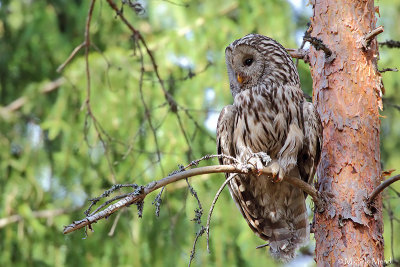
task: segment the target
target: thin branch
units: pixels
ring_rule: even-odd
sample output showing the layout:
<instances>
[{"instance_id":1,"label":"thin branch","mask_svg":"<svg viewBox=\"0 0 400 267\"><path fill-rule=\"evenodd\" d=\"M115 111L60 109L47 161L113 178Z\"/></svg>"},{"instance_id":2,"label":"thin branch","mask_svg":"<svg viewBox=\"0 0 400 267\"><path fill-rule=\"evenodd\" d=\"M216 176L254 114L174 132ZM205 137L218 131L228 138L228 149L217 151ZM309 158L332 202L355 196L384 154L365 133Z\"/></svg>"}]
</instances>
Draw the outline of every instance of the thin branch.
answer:
<instances>
[{"instance_id":1,"label":"thin branch","mask_svg":"<svg viewBox=\"0 0 400 267\"><path fill-rule=\"evenodd\" d=\"M335 58L334 55L330 49L324 44L322 40L308 35L309 36L304 36L304 40L309 42L316 50L321 50L325 53L325 57L330 63Z\"/></svg>"},{"instance_id":2,"label":"thin branch","mask_svg":"<svg viewBox=\"0 0 400 267\"><path fill-rule=\"evenodd\" d=\"M102 135L103 134L110 140L110 136L106 133L98 121L92 110L91 105L91 77L89 59L89 52L91 45L90 32L90 28L95 2L96 0L91 1L86 21L85 30L84 34L85 58L86 83L86 97L85 104L87 111L85 119L84 127L85 137L86 142L90 147L87 135L88 133L88 122L89 116L92 120L98 138L105 151L104 155L105 155L107 163L111 173L111 182L116 183L116 177L111 160L109 155L108 144L104 139Z\"/></svg>"},{"instance_id":3,"label":"thin branch","mask_svg":"<svg viewBox=\"0 0 400 267\"><path fill-rule=\"evenodd\" d=\"M200 125L190 113L190 109L184 107L180 105L178 107L184 111L188 118L192 121L196 128L197 129L198 129L204 134L210 138L210 140L213 140L214 142L215 138L208 132L210 131L205 130L204 127L200 126ZM208 113L208 110L207 111Z\"/></svg>"},{"instance_id":4,"label":"thin branch","mask_svg":"<svg viewBox=\"0 0 400 267\"><path fill-rule=\"evenodd\" d=\"M291 57L293 58L300 59L304 60L306 63L309 62L309 50L301 49L293 49L289 48L287 49L286 49Z\"/></svg>"},{"instance_id":5,"label":"thin branch","mask_svg":"<svg viewBox=\"0 0 400 267\"><path fill-rule=\"evenodd\" d=\"M379 45L382 46L387 46L389 48L400 48L400 41L388 40L384 42L379 42Z\"/></svg>"},{"instance_id":6,"label":"thin branch","mask_svg":"<svg viewBox=\"0 0 400 267\"><path fill-rule=\"evenodd\" d=\"M67 59L58 67L56 71L59 73L66 67L66 65L70 63L70 62L81 49L86 45L85 42L82 42L81 44L76 47L75 48L71 53Z\"/></svg>"},{"instance_id":7,"label":"thin branch","mask_svg":"<svg viewBox=\"0 0 400 267\"><path fill-rule=\"evenodd\" d=\"M225 187L233 178L237 176L237 174L232 174L231 176L226 179L217 192L211 205L208 216L207 221L206 227L207 239L207 249L210 254L209 243L209 234L211 217L216 203L222 191Z\"/></svg>"},{"instance_id":8,"label":"thin branch","mask_svg":"<svg viewBox=\"0 0 400 267\"><path fill-rule=\"evenodd\" d=\"M197 242L199 238L199 237L203 235L206 229L203 225L198 232L197 231L196 235L193 245L189 260L188 267L190 267L195 255L196 247Z\"/></svg>"},{"instance_id":9,"label":"thin branch","mask_svg":"<svg viewBox=\"0 0 400 267\"><path fill-rule=\"evenodd\" d=\"M194 189L190 184L188 180L189 179L185 179L190 192L192 196L196 199L198 204L198 208L195 209L195 218L191 220L194 221L198 224L201 224L201 218L203 214L203 210L200 199L199 198L197 193Z\"/></svg>"},{"instance_id":10,"label":"thin branch","mask_svg":"<svg viewBox=\"0 0 400 267\"><path fill-rule=\"evenodd\" d=\"M384 30L383 26L380 26L371 31L362 38L361 43L364 49L368 49L373 39L378 35L384 31Z\"/></svg>"},{"instance_id":11,"label":"thin branch","mask_svg":"<svg viewBox=\"0 0 400 267\"><path fill-rule=\"evenodd\" d=\"M381 70L379 70L380 73L389 72L389 71L392 72L398 72L398 69L396 68L385 68Z\"/></svg>"},{"instance_id":12,"label":"thin branch","mask_svg":"<svg viewBox=\"0 0 400 267\"><path fill-rule=\"evenodd\" d=\"M85 60L86 64L87 92L87 96L86 103L88 107L89 110L90 108L90 103L91 83L90 75L89 58L90 38L90 25L92 17L95 1L96 0L92 0L91 2L86 21L84 37L85 37L84 45L85 47Z\"/></svg>"},{"instance_id":13,"label":"thin branch","mask_svg":"<svg viewBox=\"0 0 400 267\"><path fill-rule=\"evenodd\" d=\"M400 175L396 175L388 179L382 183L377 187L375 188L368 198L367 203L369 205L371 205L375 198L387 187L393 183L399 180L400 180Z\"/></svg>"},{"instance_id":14,"label":"thin branch","mask_svg":"<svg viewBox=\"0 0 400 267\"><path fill-rule=\"evenodd\" d=\"M108 235L109 236L113 236L117 225L119 221L120 217L122 213L121 211L120 213L118 213L109 232Z\"/></svg>"},{"instance_id":15,"label":"thin branch","mask_svg":"<svg viewBox=\"0 0 400 267\"><path fill-rule=\"evenodd\" d=\"M173 111L177 110L177 104L173 97L172 97L166 89L163 81L158 71L158 66L156 62L155 58L153 54L148 47L146 40L144 38L140 32L133 27L125 17L116 4L111 0L107 0L107 1L110 6L116 13L125 24L132 32L134 37L141 42L145 49L149 57L155 73L157 78L159 82L164 95L169 105L171 110Z\"/></svg>"},{"instance_id":16,"label":"thin branch","mask_svg":"<svg viewBox=\"0 0 400 267\"><path fill-rule=\"evenodd\" d=\"M7 118L11 113L16 111L22 107L29 99L29 98L25 96L21 96L7 105L8 106L2 107L0 105L0 116L4 118ZM44 85L44 86L40 91L41 94L46 94L51 92L57 89L62 85L64 84L65 80L63 77L59 78Z\"/></svg>"},{"instance_id":17,"label":"thin branch","mask_svg":"<svg viewBox=\"0 0 400 267\"><path fill-rule=\"evenodd\" d=\"M180 116L178 111L174 112L177 118L178 124L184 138L187 144L188 148L188 152L187 154L188 158L193 158L192 152L192 148L191 145L190 140L186 132Z\"/></svg>"},{"instance_id":18,"label":"thin branch","mask_svg":"<svg viewBox=\"0 0 400 267\"><path fill-rule=\"evenodd\" d=\"M147 120L154 139L155 147L156 145L157 157L157 161L163 174L164 174L164 171L161 159L161 153L156 131L152 121L150 110L147 105L144 99L143 88L143 78L145 70L144 67L144 60L142 52L141 47L139 47L140 61L141 68L139 82L139 87L140 97L142 104L145 109L145 113L146 119ZM136 42L136 39L133 41Z\"/></svg>"},{"instance_id":19,"label":"thin branch","mask_svg":"<svg viewBox=\"0 0 400 267\"><path fill-rule=\"evenodd\" d=\"M311 24L310 20L307 24L307 28L305 32L304 33L301 45L300 44L299 51L301 48L301 51L304 47L306 43L306 40L304 40L304 37L309 36L311 31L312 31ZM299 62L299 58L296 58L295 62L296 64L296 69L298 66ZM309 62L309 58L307 55L307 58L302 58L306 63Z\"/></svg>"},{"instance_id":20,"label":"thin branch","mask_svg":"<svg viewBox=\"0 0 400 267\"><path fill-rule=\"evenodd\" d=\"M237 166L227 165L211 165L213 166L208 166L196 168L176 173L159 180L151 182L145 186L138 192L131 193L124 198L93 215L88 216L82 220L76 221L65 227L63 233L66 234L94 223L101 219L109 216L120 209L129 205L140 202L150 193L164 186L189 177L205 174L218 173L241 173L258 172L258 170L253 170L251 166L246 166L244 169ZM323 210L323 203L319 193L313 186L295 177L288 176L283 179L283 182L287 182L301 189L312 197L316 206ZM268 166L260 170L265 174L270 174L272 169Z\"/></svg>"},{"instance_id":21,"label":"thin branch","mask_svg":"<svg viewBox=\"0 0 400 267\"><path fill-rule=\"evenodd\" d=\"M47 210L33 211L31 215L31 217L36 218L43 218L50 219L60 215L65 214L71 212L71 209L57 209L53 210ZM18 215L14 215L4 218L0 218L0 229L10 224L22 221L26 218L22 216L17 214Z\"/></svg>"}]
</instances>

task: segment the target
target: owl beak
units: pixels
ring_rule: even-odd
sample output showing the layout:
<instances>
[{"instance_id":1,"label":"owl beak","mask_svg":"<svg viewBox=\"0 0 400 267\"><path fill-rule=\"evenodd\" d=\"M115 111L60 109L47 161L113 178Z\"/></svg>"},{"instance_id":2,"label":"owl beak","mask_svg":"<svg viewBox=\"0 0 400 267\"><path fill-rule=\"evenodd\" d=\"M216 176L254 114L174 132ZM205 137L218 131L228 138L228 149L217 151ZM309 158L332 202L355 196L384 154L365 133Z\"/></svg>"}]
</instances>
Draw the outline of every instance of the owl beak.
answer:
<instances>
[{"instance_id":1,"label":"owl beak","mask_svg":"<svg viewBox=\"0 0 400 267\"><path fill-rule=\"evenodd\" d=\"M244 80L243 76L242 76L239 74L237 74L237 81L241 84L242 84Z\"/></svg>"}]
</instances>

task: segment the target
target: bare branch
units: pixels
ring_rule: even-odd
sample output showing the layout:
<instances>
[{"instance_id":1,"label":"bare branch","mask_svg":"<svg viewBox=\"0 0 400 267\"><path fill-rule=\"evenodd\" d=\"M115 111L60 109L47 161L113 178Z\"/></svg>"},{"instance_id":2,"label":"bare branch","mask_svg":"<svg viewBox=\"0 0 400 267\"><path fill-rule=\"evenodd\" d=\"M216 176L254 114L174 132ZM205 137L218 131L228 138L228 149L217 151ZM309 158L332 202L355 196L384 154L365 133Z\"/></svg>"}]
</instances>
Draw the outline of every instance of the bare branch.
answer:
<instances>
[{"instance_id":1,"label":"bare branch","mask_svg":"<svg viewBox=\"0 0 400 267\"><path fill-rule=\"evenodd\" d=\"M367 203L369 205L371 205L374 200L385 188L389 186L393 183L399 180L400 180L400 175L396 175L386 180L373 190L373 191L368 198Z\"/></svg>"},{"instance_id":2,"label":"bare branch","mask_svg":"<svg viewBox=\"0 0 400 267\"><path fill-rule=\"evenodd\" d=\"M398 72L398 69L396 68L385 68L381 70L378 71L381 73L388 72L389 71L394 72Z\"/></svg>"},{"instance_id":3,"label":"bare branch","mask_svg":"<svg viewBox=\"0 0 400 267\"><path fill-rule=\"evenodd\" d=\"M8 118L12 112L14 112L21 108L29 99L29 98L25 96L21 96L7 105L8 106L2 107L0 105L0 116L4 118ZM44 86L40 91L40 93L45 94L49 93L57 89L63 84L64 84L65 80L63 77L59 78L44 85Z\"/></svg>"},{"instance_id":4,"label":"bare branch","mask_svg":"<svg viewBox=\"0 0 400 267\"><path fill-rule=\"evenodd\" d=\"M383 26L380 26L371 31L362 38L361 43L364 49L368 49L373 39L378 35L384 31L384 30Z\"/></svg>"},{"instance_id":5,"label":"bare branch","mask_svg":"<svg viewBox=\"0 0 400 267\"><path fill-rule=\"evenodd\" d=\"M309 42L316 50L323 50L323 51L325 54L325 58L326 58L328 62L332 62L335 57L331 50L324 44L322 40L315 37L311 37L309 34L308 36L304 36L304 40Z\"/></svg>"},{"instance_id":6,"label":"bare branch","mask_svg":"<svg viewBox=\"0 0 400 267\"><path fill-rule=\"evenodd\" d=\"M382 46L387 46L389 48L400 48L400 41L388 40L384 42L379 42L379 45Z\"/></svg>"},{"instance_id":7,"label":"bare branch","mask_svg":"<svg viewBox=\"0 0 400 267\"><path fill-rule=\"evenodd\" d=\"M43 218L50 219L60 215L65 214L72 211L70 210L72 209L57 209L53 210L47 210L33 211L31 217L36 218ZM0 229L10 224L22 221L24 220L24 217L18 214L4 218L0 218Z\"/></svg>"},{"instance_id":8,"label":"bare branch","mask_svg":"<svg viewBox=\"0 0 400 267\"><path fill-rule=\"evenodd\" d=\"M211 205L208 216L207 221L206 227L207 239L207 249L210 254L209 243L209 234L211 217L216 203L222 191L225 187L237 174L232 174L231 176L226 179L217 192Z\"/></svg>"},{"instance_id":9,"label":"bare branch","mask_svg":"<svg viewBox=\"0 0 400 267\"><path fill-rule=\"evenodd\" d=\"M300 59L304 60L305 63L309 62L309 50L301 49L294 49L288 48L290 49L286 49L291 57L293 58Z\"/></svg>"},{"instance_id":10,"label":"bare branch","mask_svg":"<svg viewBox=\"0 0 400 267\"><path fill-rule=\"evenodd\" d=\"M81 44L76 47L75 48L71 53L67 59L58 67L56 71L59 73L62 72L62 71L65 67L75 56L85 45L85 42L82 42Z\"/></svg>"},{"instance_id":11,"label":"bare branch","mask_svg":"<svg viewBox=\"0 0 400 267\"><path fill-rule=\"evenodd\" d=\"M158 71L158 66L156 62L155 58L153 54L148 47L146 40L144 38L141 33L132 26L119 9L115 3L111 0L107 0L108 3L111 8L116 11L116 13L124 23L131 31L133 33L133 37L140 41L144 47L146 51L146 52L150 58L151 62L152 65L157 78L161 86L161 88L168 103L172 111L176 111L177 109L177 103L166 89L163 81Z\"/></svg>"},{"instance_id":12,"label":"bare branch","mask_svg":"<svg viewBox=\"0 0 400 267\"><path fill-rule=\"evenodd\" d=\"M103 210L89 216L79 221L76 221L65 227L63 233L66 234L86 226L89 226L101 219L109 216L118 210L129 205L140 202L150 193L164 186L189 177L205 174L218 173L242 173L257 172L259 171L250 166L246 166L245 168L231 165L213 165L211 166L200 167L176 173L160 180L151 182L142 188L144 189L139 192L131 193L116 203L109 206ZM295 177L289 177L284 177L283 182L287 182L301 189L312 197L315 204L321 212L323 209L323 201L318 192L313 186ZM267 174L272 174L269 165L261 170L262 173Z\"/></svg>"},{"instance_id":13,"label":"bare branch","mask_svg":"<svg viewBox=\"0 0 400 267\"><path fill-rule=\"evenodd\" d=\"M192 250L190 256L188 267L190 267L195 255L196 247L197 242L199 238L199 237L203 235L206 229L203 225L198 232L197 231L196 235L193 245Z\"/></svg>"}]
</instances>

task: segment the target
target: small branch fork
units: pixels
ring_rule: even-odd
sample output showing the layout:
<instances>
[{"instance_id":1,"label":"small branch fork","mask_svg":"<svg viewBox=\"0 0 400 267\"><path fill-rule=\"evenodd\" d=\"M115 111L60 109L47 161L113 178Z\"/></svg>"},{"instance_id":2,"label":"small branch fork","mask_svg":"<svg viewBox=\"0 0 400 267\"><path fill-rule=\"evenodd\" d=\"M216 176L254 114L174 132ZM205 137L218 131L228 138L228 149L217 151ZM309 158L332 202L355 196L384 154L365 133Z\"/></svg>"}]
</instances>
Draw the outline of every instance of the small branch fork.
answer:
<instances>
[{"instance_id":1,"label":"small branch fork","mask_svg":"<svg viewBox=\"0 0 400 267\"><path fill-rule=\"evenodd\" d=\"M321 50L325 53L325 57L327 61L328 62L332 62L335 58L335 56L333 52L324 44L322 40L317 38L310 35L311 30L309 27L304 34L303 38L303 42L300 48L301 49L287 49L287 50L291 57L304 60L305 63L309 63L309 50L304 50L303 47L305 43L305 42L309 42L316 50Z\"/></svg>"},{"instance_id":2,"label":"small branch fork","mask_svg":"<svg viewBox=\"0 0 400 267\"><path fill-rule=\"evenodd\" d=\"M141 187L140 191L136 190L132 193L126 194L126 196L115 203L110 205L106 208L96 213L92 213L82 220L75 221L69 225L64 227L63 233L67 234L84 227L89 226L101 219L108 217L115 212L124 207L130 206L132 204L142 202L147 195L152 192L167 185L183 179L204 174L219 173L247 173L252 172L256 173L259 171L252 167L247 166L244 168L237 164L236 166L230 165L214 165L195 168L174 173L162 179L148 183L146 186ZM301 189L312 197L315 204L318 210L323 210L323 201L318 191L311 185L295 177L285 177L283 181L291 184ZM265 174L270 174L271 170L269 165L260 171Z\"/></svg>"}]
</instances>

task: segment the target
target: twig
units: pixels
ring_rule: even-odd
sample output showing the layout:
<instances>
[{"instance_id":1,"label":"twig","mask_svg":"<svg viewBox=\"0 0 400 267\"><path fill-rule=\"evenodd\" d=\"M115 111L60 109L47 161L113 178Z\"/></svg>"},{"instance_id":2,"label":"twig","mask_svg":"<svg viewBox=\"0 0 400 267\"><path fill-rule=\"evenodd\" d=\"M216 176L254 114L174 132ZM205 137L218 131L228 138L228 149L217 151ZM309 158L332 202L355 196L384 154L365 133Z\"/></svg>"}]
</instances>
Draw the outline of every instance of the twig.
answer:
<instances>
[{"instance_id":1,"label":"twig","mask_svg":"<svg viewBox=\"0 0 400 267\"><path fill-rule=\"evenodd\" d=\"M114 221L110 230L108 234L108 236L113 236L117 225L119 220L122 213L120 213L122 212L118 213Z\"/></svg>"},{"instance_id":2,"label":"twig","mask_svg":"<svg viewBox=\"0 0 400 267\"><path fill-rule=\"evenodd\" d=\"M190 184L188 180L189 179L185 179L190 192L192 196L196 199L198 204L198 208L195 209L195 218L191 220L194 221L198 224L201 224L201 218L203 214L203 209L199 198L196 191L194 189Z\"/></svg>"},{"instance_id":3,"label":"twig","mask_svg":"<svg viewBox=\"0 0 400 267\"><path fill-rule=\"evenodd\" d=\"M2 107L0 105L0 116L4 117L5 118L9 116L11 112L14 112L21 108L29 99L25 96L21 96L7 105L8 106ZM57 89L62 85L64 84L65 80L63 77L61 77L57 79L46 84L45 85L40 91L40 93L45 94L49 93Z\"/></svg>"},{"instance_id":4,"label":"twig","mask_svg":"<svg viewBox=\"0 0 400 267\"><path fill-rule=\"evenodd\" d=\"M315 37L312 37L308 35L303 38L306 41L310 42L311 45L317 50L323 50L324 54L325 52L325 58L327 59L331 59L328 61L333 61L334 57L332 57L333 55L332 51L324 44L322 40Z\"/></svg>"},{"instance_id":5,"label":"twig","mask_svg":"<svg viewBox=\"0 0 400 267\"><path fill-rule=\"evenodd\" d=\"M207 239L207 249L210 254L209 243L209 234L211 217L216 203L222 191L225 187L233 178L237 176L237 174L232 174L231 176L226 179L217 192L211 205L208 216L207 221L206 227Z\"/></svg>"},{"instance_id":6,"label":"twig","mask_svg":"<svg viewBox=\"0 0 400 267\"><path fill-rule=\"evenodd\" d=\"M389 48L400 48L400 41L388 40L384 42L379 42L379 45L382 46L387 46Z\"/></svg>"},{"instance_id":7,"label":"twig","mask_svg":"<svg viewBox=\"0 0 400 267\"><path fill-rule=\"evenodd\" d=\"M33 211L31 215L31 217L36 218L45 218L49 219L57 216L71 212L71 209L56 209L54 210L47 210ZM0 218L0 229L10 224L22 221L26 218L18 214L15 215L12 215L8 217L4 218Z\"/></svg>"},{"instance_id":8,"label":"twig","mask_svg":"<svg viewBox=\"0 0 400 267\"><path fill-rule=\"evenodd\" d=\"M304 60L306 63L309 62L309 50L301 49L294 49L288 48L290 49L286 49L291 57L293 58L300 59Z\"/></svg>"},{"instance_id":9,"label":"twig","mask_svg":"<svg viewBox=\"0 0 400 267\"><path fill-rule=\"evenodd\" d=\"M85 42L82 42L81 44L74 48L74 49L66 60L58 67L56 71L59 73L62 72L62 71L65 67L75 56L85 45Z\"/></svg>"},{"instance_id":10,"label":"twig","mask_svg":"<svg viewBox=\"0 0 400 267\"><path fill-rule=\"evenodd\" d=\"M95 2L97 0L91 0L86 22L84 35L85 57L86 84L86 97L85 104L87 111L85 119L85 138L86 142L90 147L87 135L88 133L88 120L89 116L92 120L98 138L105 151L104 155L105 155L107 162L109 168L111 173L111 182L116 183L115 173L113 167L109 154L108 145L104 139L102 135L103 133L109 140L111 139L101 126L93 112L91 106L91 77L89 59L89 50L91 46L90 32L90 28Z\"/></svg>"},{"instance_id":11,"label":"twig","mask_svg":"<svg viewBox=\"0 0 400 267\"><path fill-rule=\"evenodd\" d=\"M210 140L214 141L216 139L208 132L210 131L205 130L204 127L200 126L200 125L189 112L190 110L180 105L178 107L184 111L187 116L194 124L197 130L198 128L204 135L208 136Z\"/></svg>"},{"instance_id":12,"label":"twig","mask_svg":"<svg viewBox=\"0 0 400 267\"><path fill-rule=\"evenodd\" d=\"M386 180L373 190L373 191L370 195L367 200L367 204L370 205L371 205L375 198L387 187L393 183L399 180L400 180L400 175L396 175Z\"/></svg>"},{"instance_id":13,"label":"twig","mask_svg":"<svg viewBox=\"0 0 400 267\"><path fill-rule=\"evenodd\" d=\"M388 106L391 107L392 107L398 110L399 112L400 110L400 105L390 102L393 100L389 98L390 99L386 98L383 98L383 103Z\"/></svg>"},{"instance_id":14,"label":"twig","mask_svg":"<svg viewBox=\"0 0 400 267\"><path fill-rule=\"evenodd\" d=\"M151 182L145 186L143 188L139 194L135 193L130 194L116 203L111 205L95 214L88 216L80 221L76 221L65 227L63 233L66 234L86 226L89 226L101 219L109 216L118 210L126 206L143 201L144 198L150 193L164 186L189 177L205 174L218 173L248 173L255 170L247 168L239 168L238 166L226 165L212 165L210 166L200 167L176 173L175 174L156 181ZM315 188L309 184L295 177L288 176L283 179L283 181L291 184L301 189L312 197L315 204L320 210L323 210L323 201ZM272 172L268 166L262 169L262 173L267 174Z\"/></svg>"},{"instance_id":15,"label":"twig","mask_svg":"<svg viewBox=\"0 0 400 267\"><path fill-rule=\"evenodd\" d=\"M166 187L162 187L162 188L152 203L156 208L155 213L156 217L159 217L160 209L162 203L162 199L161 197L163 192L165 188Z\"/></svg>"},{"instance_id":16,"label":"twig","mask_svg":"<svg viewBox=\"0 0 400 267\"><path fill-rule=\"evenodd\" d=\"M166 89L163 81L158 71L158 66L155 59L153 54L148 47L148 46L144 38L140 32L134 28L120 11L116 4L111 0L107 0L107 1L111 8L115 10L117 15L125 24L132 32L134 37L138 39L142 44L145 48L146 52L150 58L150 60L157 78L159 82L164 95L172 111L177 109L177 104L176 102Z\"/></svg>"},{"instance_id":17,"label":"twig","mask_svg":"<svg viewBox=\"0 0 400 267\"><path fill-rule=\"evenodd\" d=\"M145 109L145 113L146 119L147 120L154 139L155 144L157 153L157 161L159 164L162 174L164 174L164 171L161 159L161 153L156 131L152 121L150 110L147 105L144 99L143 89L143 85L144 67L144 61L142 52L141 47L138 47L139 52L140 56L140 62L141 68L139 82L139 87L140 97L142 104ZM137 42L135 38L133 42Z\"/></svg>"},{"instance_id":18,"label":"twig","mask_svg":"<svg viewBox=\"0 0 400 267\"><path fill-rule=\"evenodd\" d=\"M265 243L267 244L263 244L256 247L256 249L259 249L269 246L269 243Z\"/></svg>"},{"instance_id":19,"label":"twig","mask_svg":"<svg viewBox=\"0 0 400 267\"><path fill-rule=\"evenodd\" d=\"M312 31L311 24L310 20L307 24L307 28L305 32L304 33L301 45L300 45L299 49L303 49L306 43L306 40L305 42L304 37L309 36L311 31ZM307 64L309 61L309 59L308 54L306 58L303 58L303 59ZM298 67L299 59L300 58L296 58L295 62L296 66L297 67Z\"/></svg>"},{"instance_id":20,"label":"twig","mask_svg":"<svg viewBox=\"0 0 400 267\"><path fill-rule=\"evenodd\" d=\"M178 110L175 111L177 112L174 112L177 118L178 124L184 138L186 142L188 147L188 151L187 154L188 158L192 158L192 149L191 144L186 132L180 116L178 112Z\"/></svg>"},{"instance_id":21,"label":"twig","mask_svg":"<svg viewBox=\"0 0 400 267\"><path fill-rule=\"evenodd\" d=\"M373 39L378 35L384 31L383 25L378 27L368 33L362 38L361 43L364 49L368 49Z\"/></svg>"},{"instance_id":22,"label":"twig","mask_svg":"<svg viewBox=\"0 0 400 267\"><path fill-rule=\"evenodd\" d=\"M197 231L196 235L193 245L189 261L188 267L190 267L191 264L194 258L195 254L196 245L199 238L199 237L203 235L206 229L203 225L198 232Z\"/></svg>"},{"instance_id":23,"label":"twig","mask_svg":"<svg viewBox=\"0 0 400 267\"><path fill-rule=\"evenodd\" d=\"M398 72L398 69L396 68L385 68L381 70L378 71L381 73L388 72L389 71L394 72Z\"/></svg>"}]
</instances>

